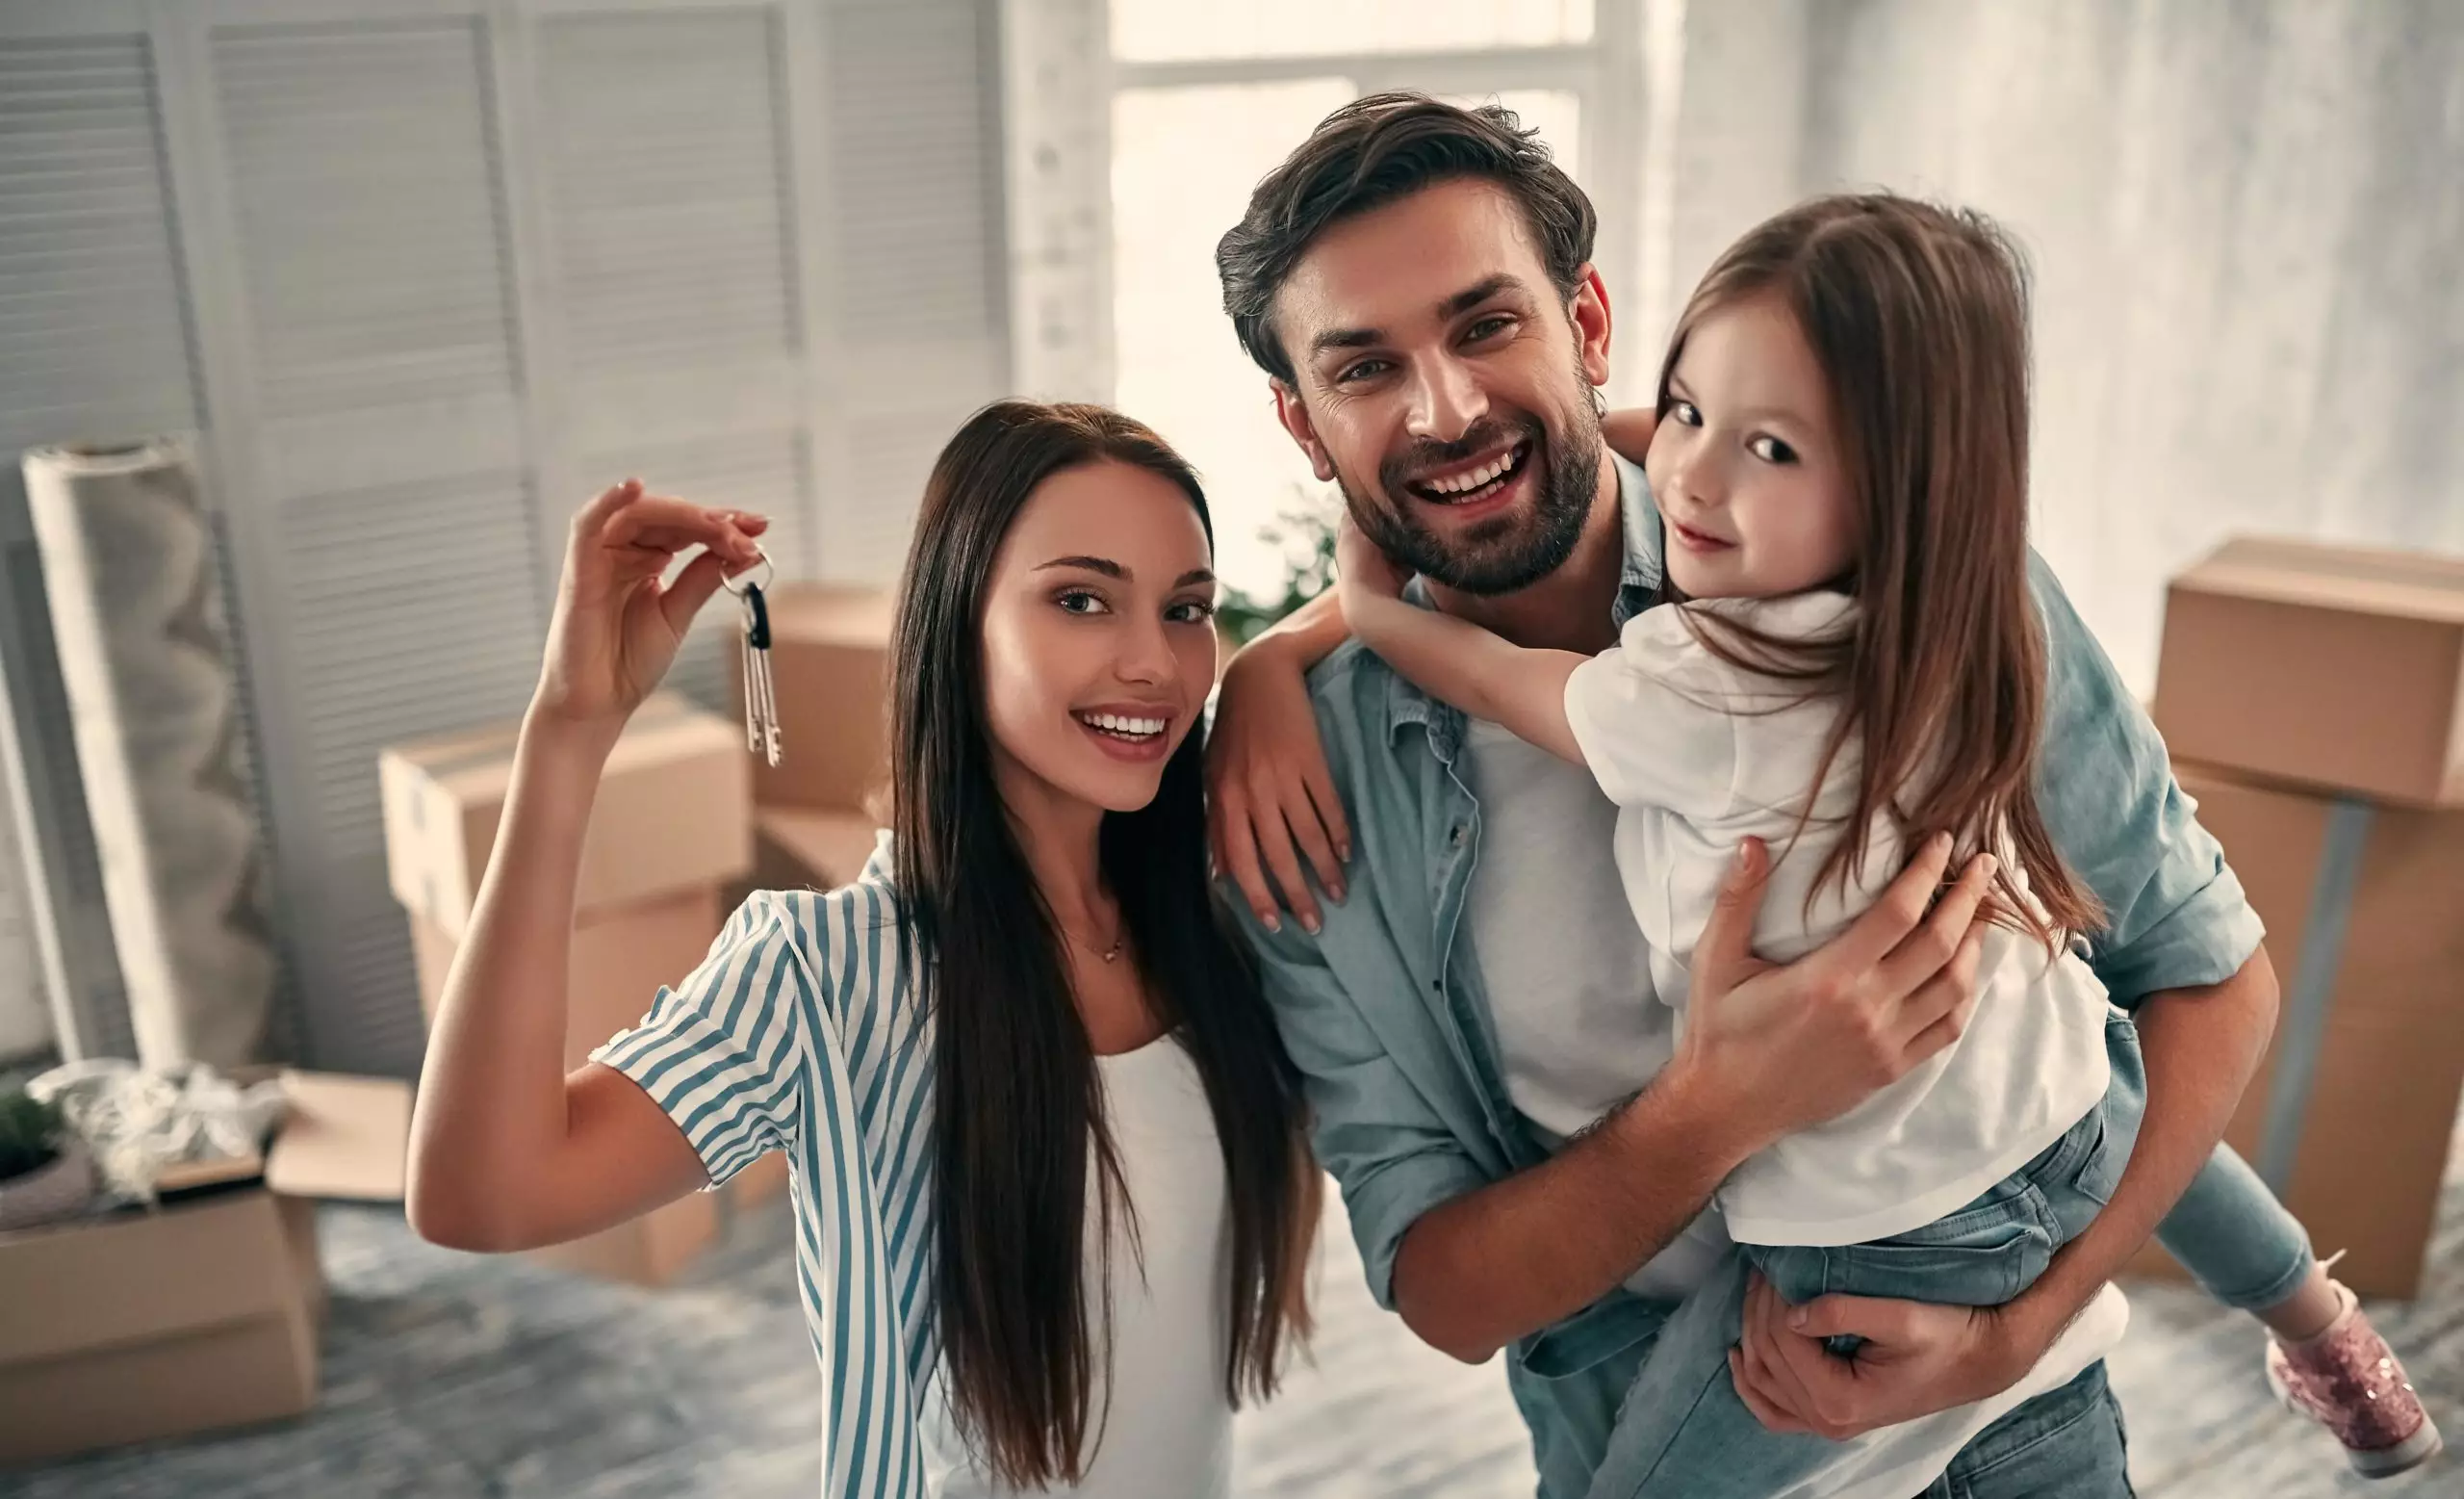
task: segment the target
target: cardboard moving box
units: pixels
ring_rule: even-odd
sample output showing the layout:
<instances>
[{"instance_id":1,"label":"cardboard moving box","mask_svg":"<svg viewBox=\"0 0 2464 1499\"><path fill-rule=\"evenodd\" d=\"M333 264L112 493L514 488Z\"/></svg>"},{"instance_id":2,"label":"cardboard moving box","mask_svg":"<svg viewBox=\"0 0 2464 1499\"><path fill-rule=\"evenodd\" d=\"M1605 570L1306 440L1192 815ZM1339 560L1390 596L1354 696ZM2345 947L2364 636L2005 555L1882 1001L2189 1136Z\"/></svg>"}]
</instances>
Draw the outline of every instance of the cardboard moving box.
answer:
<instances>
[{"instance_id":1,"label":"cardboard moving box","mask_svg":"<svg viewBox=\"0 0 2464 1499\"><path fill-rule=\"evenodd\" d=\"M310 1198L339 1197L397 1200L402 1195L411 1092L399 1081L285 1073L288 1114L266 1159L263 1183L220 1187L149 1210L133 1209L0 1235L0 1464L43 1461L104 1447L295 1416L314 1406L319 1388L318 1327L325 1305Z\"/></svg>"},{"instance_id":2,"label":"cardboard moving box","mask_svg":"<svg viewBox=\"0 0 2464 1499\"><path fill-rule=\"evenodd\" d=\"M888 642L892 620L892 598L885 589L801 583L783 585L768 597L772 633L771 664L783 743L781 765L753 764L753 799L762 807L784 806L841 811L858 810L887 782ZM734 701L741 709L743 693L739 665Z\"/></svg>"},{"instance_id":3,"label":"cardboard moving box","mask_svg":"<svg viewBox=\"0 0 2464 1499\"><path fill-rule=\"evenodd\" d=\"M2282 992L2277 1028L2262 1069L2242 1098L2226 1135L2305 1225L2321 1255L2345 1251L2336 1276L2359 1292L2410 1297L2418 1287L2464 1085L2464 813L2396 809L2250 779L2208 766L2177 762L2175 769L2268 927L2266 943ZM2137 1268L2165 1269L2169 1264L2152 1245Z\"/></svg>"},{"instance_id":4,"label":"cardboard moving box","mask_svg":"<svg viewBox=\"0 0 2464 1499\"><path fill-rule=\"evenodd\" d=\"M689 888L718 886L742 875L751 866L750 795L752 765L740 726L695 708L683 698L660 692L637 711L608 759L592 809L575 903L583 912ZM503 808L519 729L518 722L387 749L379 761L389 883L400 904L451 940L462 937Z\"/></svg>"},{"instance_id":5,"label":"cardboard moving box","mask_svg":"<svg viewBox=\"0 0 2464 1499\"><path fill-rule=\"evenodd\" d=\"M2464 559L2273 540L2239 539L2175 578L2169 592L2153 716L2176 757L2418 806L2464 804Z\"/></svg>"},{"instance_id":6,"label":"cardboard moving box","mask_svg":"<svg viewBox=\"0 0 2464 1499\"><path fill-rule=\"evenodd\" d=\"M817 812L794 808L763 808L756 813L756 856L753 880L754 889L832 891L855 882L874 852L880 832L873 817L856 813Z\"/></svg>"},{"instance_id":7,"label":"cardboard moving box","mask_svg":"<svg viewBox=\"0 0 2464 1499\"><path fill-rule=\"evenodd\" d=\"M706 887L633 904L589 910L579 915L569 946L564 1068L581 1067L593 1049L645 1016L662 985L676 984L702 962L724 921L717 891ZM627 1223L582 1239L529 1252L528 1257L565 1270L643 1285L665 1285L716 1239L720 1230L718 1204L712 1195L698 1191ZM432 1023L457 943L440 928L415 916L411 925L423 1015ZM745 1189L750 1199L776 1189L765 1176Z\"/></svg>"}]
</instances>

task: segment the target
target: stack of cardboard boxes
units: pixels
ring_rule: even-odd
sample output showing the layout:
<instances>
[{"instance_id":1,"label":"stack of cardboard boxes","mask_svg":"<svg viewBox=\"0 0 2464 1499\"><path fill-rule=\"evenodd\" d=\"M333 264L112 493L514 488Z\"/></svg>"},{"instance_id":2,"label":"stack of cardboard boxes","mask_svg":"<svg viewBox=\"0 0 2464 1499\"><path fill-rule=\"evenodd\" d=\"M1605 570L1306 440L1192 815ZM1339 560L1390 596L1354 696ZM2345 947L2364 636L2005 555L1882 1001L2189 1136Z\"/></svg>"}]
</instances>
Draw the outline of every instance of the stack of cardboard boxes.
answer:
<instances>
[{"instance_id":1,"label":"stack of cardboard boxes","mask_svg":"<svg viewBox=\"0 0 2464 1499\"><path fill-rule=\"evenodd\" d=\"M742 728L670 694L657 694L637 711L607 761L585 839L569 957L565 1066L579 1067L594 1047L642 1018L663 984L680 981L703 960L726 918L725 891L751 868L750 767ZM390 886L409 917L423 1009L432 1021L451 960L466 932L508 788L519 725L500 726L388 749L379 760ZM708 1194L693 1194L615 1229L538 1252L536 1257L567 1269L652 1286L666 1282L718 1235L718 1205ZM783 1165L774 1159L736 1179L757 1194L781 1178Z\"/></svg>"},{"instance_id":2,"label":"stack of cardboard boxes","mask_svg":"<svg viewBox=\"0 0 2464 1499\"><path fill-rule=\"evenodd\" d=\"M776 767L756 761L753 769L756 833L752 888L829 890L854 881L871 855L886 810L888 694L887 648L892 617L892 598L884 590L847 585L789 584L771 597L772 669L782 729L783 760Z\"/></svg>"},{"instance_id":3,"label":"stack of cardboard boxes","mask_svg":"<svg viewBox=\"0 0 2464 1499\"><path fill-rule=\"evenodd\" d=\"M2275 1037L2226 1134L2305 1224L2321 1253L2346 1252L2337 1277L2363 1293L2410 1296L2418 1286L2464 1082L2464 560L2267 540L2236 540L2178 577L2170 586L2153 713L2201 821L2219 840L2262 919L2282 996ZM2166 1268L2158 1251L2142 1267Z\"/></svg>"}]
</instances>

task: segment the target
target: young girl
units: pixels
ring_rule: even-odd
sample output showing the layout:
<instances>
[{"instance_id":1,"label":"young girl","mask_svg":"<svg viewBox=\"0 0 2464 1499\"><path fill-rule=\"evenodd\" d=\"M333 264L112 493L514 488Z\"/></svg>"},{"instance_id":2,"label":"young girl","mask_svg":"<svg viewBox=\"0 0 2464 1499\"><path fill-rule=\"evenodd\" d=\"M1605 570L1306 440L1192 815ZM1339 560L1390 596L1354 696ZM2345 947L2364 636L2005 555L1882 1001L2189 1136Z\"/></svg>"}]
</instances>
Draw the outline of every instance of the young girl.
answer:
<instances>
[{"instance_id":1,"label":"young girl","mask_svg":"<svg viewBox=\"0 0 2464 1499\"><path fill-rule=\"evenodd\" d=\"M2128 1157L2144 1086L2110 1069L2135 1066L2136 1045L2071 941L2100 924L2095 900L2055 852L2032 790L2047 663L2026 575L2027 375L2025 286L2015 254L1987 221L1885 195L1814 200L1758 227L1715 265L1681 317L1663 369L1647 471L1665 527L1670 607L1645 610L1602 656L1519 648L1476 626L1405 602L1403 574L1348 524L1339 545L1341 602L1348 627L1415 685L1589 769L1619 809L1616 859L1661 998L1682 1011L1692 952L1739 840L1765 838L1776 853L1756 950L1777 961L1799 957L1845 928L1928 838L1942 832L2000 861L1976 1007L1959 1041L1844 1117L1782 1141L1737 1169L1717 1194L1732 1237L1787 1302L1838 1292L1991 1306L2017 1295L2104 1205ZM1763 1433L1737 1395L1725 1358L1738 1317L1727 1307L1680 1311L1653 1350L1621 1414L1616 1471L1603 1470L1594 1493L1777 1493L1816 1468L1825 1442ZM2393 1358L2340 1286L2317 1279L2333 1323L2303 1342L2271 1345L2270 1374L2287 1400L2334 1428L2363 1473L2400 1472L2436 1452L2439 1439ZM2168 1236L2196 1272L2201 1253Z\"/></svg>"},{"instance_id":2,"label":"young girl","mask_svg":"<svg viewBox=\"0 0 2464 1499\"><path fill-rule=\"evenodd\" d=\"M590 1233L732 1175L770 1149L790 1160L804 1307L827 1383L821 1425L827 1496L983 1496L1033 1489L1120 1499L1225 1494L1233 1407L1272 1389L1287 1340L1301 1329L1300 1278L1316 1204L1295 1077L1239 947L1219 924L1206 874L1198 719L1215 676L1210 523L1194 473L1145 427L1098 407L1001 401L969 420L937 460L907 566L896 627L891 828L857 884L833 892L757 892L736 912L703 965L570 1076L560 1071L567 938L582 836L600 769L625 720L665 671L695 610L754 557L763 522L616 486L576 518L543 670L473 926L447 983L413 1124L409 1214L425 1237L472 1250L511 1251ZM661 588L669 561L697 544L708 550Z\"/></svg>"}]
</instances>

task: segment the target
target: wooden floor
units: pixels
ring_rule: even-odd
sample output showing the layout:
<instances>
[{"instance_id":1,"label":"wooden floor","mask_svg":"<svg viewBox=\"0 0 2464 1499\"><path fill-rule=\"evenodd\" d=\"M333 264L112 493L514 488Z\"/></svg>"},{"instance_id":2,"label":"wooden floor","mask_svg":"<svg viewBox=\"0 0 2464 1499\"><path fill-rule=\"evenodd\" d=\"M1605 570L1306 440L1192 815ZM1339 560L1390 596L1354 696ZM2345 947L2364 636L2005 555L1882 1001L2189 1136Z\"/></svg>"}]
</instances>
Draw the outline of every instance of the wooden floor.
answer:
<instances>
[{"instance_id":1,"label":"wooden floor","mask_svg":"<svg viewBox=\"0 0 2464 1499\"><path fill-rule=\"evenodd\" d=\"M0 1474L0 1494L24 1499L269 1499L347 1494L407 1499L713 1495L811 1499L817 1488L817 1377L793 1294L783 1202L744 1219L682 1286L655 1294L574 1280L522 1262L464 1256L415 1241L394 1211L329 1207L321 1224L334 1296L319 1410L300 1422L211 1439L114 1453L31 1473ZM1525 1439L1495 1367L1464 1368L1424 1349L1367 1300L1344 1226L1330 1223L1318 1280L1322 1326L1314 1365L1298 1370L1275 1404L1242 1418L1239 1492L1246 1499L1485 1499L1531 1491ZM2258 1336L2249 1324L2175 1286L2134 1286L2132 1333L2112 1363L2129 1425L2133 1478L2150 1499L2290 1499L2365 1492L2390 1499L2464 1496L2464 1464L2452 1458L2395 1483L2365 1485L2348 1475L2328 1439L2273 1408L2258 1372ZM2419 1302L2374 1307L2448 1432L2464 1436L2464 1174L2451 1164L2431 1273Z\"/></svg>"}]
</instances>

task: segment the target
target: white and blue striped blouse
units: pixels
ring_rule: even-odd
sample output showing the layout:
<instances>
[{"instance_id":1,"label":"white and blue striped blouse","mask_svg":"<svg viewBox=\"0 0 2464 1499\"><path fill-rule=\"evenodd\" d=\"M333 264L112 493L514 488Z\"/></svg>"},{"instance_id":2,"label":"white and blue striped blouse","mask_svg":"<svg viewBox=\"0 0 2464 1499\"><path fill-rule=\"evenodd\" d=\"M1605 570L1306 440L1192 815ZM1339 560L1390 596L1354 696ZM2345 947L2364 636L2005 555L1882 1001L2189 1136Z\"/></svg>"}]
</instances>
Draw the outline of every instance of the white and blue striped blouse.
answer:
<instances>
[{"instance_id":1,"label":"white and blue striped blouse","mask_svg":"<svg viewBox=\"0 0 2464 1499\"><path fill-rule=\"evenodd\" d=\"M640 1023L599 1047L592 1057L630 1077L676 1120L701 1156L714 1188L771 1149L787 1153L796 1185L800 1294L825 1381L823 1491L834 1499L920 1499L929 1492L917 1420L934 1363L930 1031L900 958L886 833L858 883L834 892L757 892L734 913L700 968L659 996Z\"/></svg>"}]
</instances>

